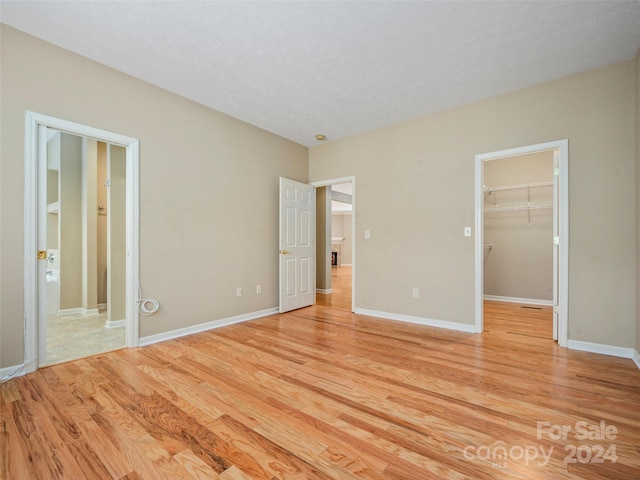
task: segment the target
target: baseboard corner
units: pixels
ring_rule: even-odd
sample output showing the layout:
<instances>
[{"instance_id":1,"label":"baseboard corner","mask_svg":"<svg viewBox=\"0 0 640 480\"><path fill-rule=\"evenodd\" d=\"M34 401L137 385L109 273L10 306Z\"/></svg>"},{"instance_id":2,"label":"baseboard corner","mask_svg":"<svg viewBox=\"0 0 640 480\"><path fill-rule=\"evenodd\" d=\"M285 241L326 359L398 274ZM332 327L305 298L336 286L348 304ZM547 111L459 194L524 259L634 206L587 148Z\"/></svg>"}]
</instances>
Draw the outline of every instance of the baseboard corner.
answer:
<instances>
[{"instance_id":1,"label":"baseboard corner","mask_svg":"<svg viewBox=\"0 0 640 480\"><path fill-rule=\"evenodd\" d=\"M122 327L126 326L126 322L125 318L120 320L106 320L105 323L105 328L111 329L114 328Z\"/></svg>"},{"instance_id":2,"label":"baseboard corner","mask_svg":"<svg viewBox=\"0 0 640 480\"><path fill-rule=\"evenodd\" d=\"M24 363L16 365L0 368L0 383L3 383L14 378L26 375L29 372L27 368L28 363Z\"/></svg>"},{"instance_id":3,"label":"baseboard corner","mask_svg":"<svg viewBox=\"0 0 640 480\"><path fill-rule=\"evenodd\" d=\"M633 350L632 359L638 368L640 369L640 354L637 349L635 349Z\"/></svg>"}]
</instances>

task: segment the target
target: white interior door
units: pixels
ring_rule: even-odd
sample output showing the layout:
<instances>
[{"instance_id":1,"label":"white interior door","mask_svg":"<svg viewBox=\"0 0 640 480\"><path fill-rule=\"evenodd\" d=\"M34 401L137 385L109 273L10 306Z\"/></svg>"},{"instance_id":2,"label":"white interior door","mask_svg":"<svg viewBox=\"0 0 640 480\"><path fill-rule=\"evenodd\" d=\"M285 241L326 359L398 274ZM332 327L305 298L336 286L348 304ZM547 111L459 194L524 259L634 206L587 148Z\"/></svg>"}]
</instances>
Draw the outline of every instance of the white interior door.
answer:
<instances>
[{"instance_id":1,"label":"white interior door","mask_svg":"<svg viewBox=\"0 0 640 480\"><path fill-rule=\"evenodd\" d=\"M315 194L313 186L280 177L280 201L279 270L280 274L279 303L279 312L284 312L308 306L315 303Z\"/></svg>"},{"instance_id":2,"label":"white interior door","mask_svg":"<svg viewBox=\"0 0 640 480\"><path fill-rule=\"evenodd\" d=\"M47 241L47 228L48 208L47 189L48 161L47 150L48 130L46 126L38 126L37 140L38 144L37 171L37 250L44 253L38 255L37 278L38 331L38 355L40 364L46 364L47 360L47 298L48 288L58 288L56 284L50 287L46 280L46 273L48 268L47 249L52 248Z\"/></svg>"},{"instance_id":3,"label":"white interior door","mask_svg":"<svg viewBox=\"0 0 640 480\"><path fill-rule=\"evenodd\" d=\"M553 166L554 170L553 175L553 339L558 341L558 302L559 280L559 185L558 181L559 175L559 166L560 152L557 150L553 150Z\"/></svg>"}]
</instances>

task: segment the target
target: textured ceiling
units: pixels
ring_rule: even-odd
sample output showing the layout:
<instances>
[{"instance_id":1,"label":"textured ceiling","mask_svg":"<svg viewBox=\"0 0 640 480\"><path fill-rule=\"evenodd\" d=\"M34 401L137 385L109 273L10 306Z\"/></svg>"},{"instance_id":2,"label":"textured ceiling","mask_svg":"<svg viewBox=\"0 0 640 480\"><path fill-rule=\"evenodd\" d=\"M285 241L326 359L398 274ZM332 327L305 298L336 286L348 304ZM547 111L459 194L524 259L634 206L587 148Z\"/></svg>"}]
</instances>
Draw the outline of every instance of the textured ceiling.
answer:
<instances>
[{"instance_id":1,"label":"textured ceiling","mask_svg":"<svg viewBox=\"0 0 640 480\"><path fill-rule=\"evenodd\" d=\"M308 1L304 2L80 1L0 1L0 21L25 32L304 145L316 145L315 135L321 133L330 141L633 57L640 46L640 1L506 2Z\"/></svg>"}]
</instances>

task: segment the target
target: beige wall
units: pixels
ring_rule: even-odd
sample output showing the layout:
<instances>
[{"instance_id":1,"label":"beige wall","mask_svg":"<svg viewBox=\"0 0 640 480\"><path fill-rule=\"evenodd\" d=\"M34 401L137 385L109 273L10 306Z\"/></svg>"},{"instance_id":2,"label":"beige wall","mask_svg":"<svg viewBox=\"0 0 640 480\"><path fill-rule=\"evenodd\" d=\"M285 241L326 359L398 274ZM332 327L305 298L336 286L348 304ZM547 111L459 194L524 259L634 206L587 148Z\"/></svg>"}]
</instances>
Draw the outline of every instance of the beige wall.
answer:
<instances>
[{"instance_id":1,"label":"beige wall","mask_svg":"<svg viewBox=\"0 0 640 480\"><path fill-rule=\"evenodd\" d=\"M341 246L342 249L341 265L352 265L352 214L349 213L345 214L332 214L332 237L344 237Z\"/></svg>"},{"instance_id":2,"label":"beige wall","mask_svg":"<svg viewBox=\"0 0 640 480\"><path fill-rule=\"evenodd\" d=\"M635 97L636 91L635 62L631 60L349 138L311 148L309 170L311 181L355 175L358 188L356 231L356 307L469 324L474 323L474 240L463 236L463 227L474 225L474 155L565 138L569 139L570 200L569 339L631 347L635 336L635 208ZM420 288L420 298L411 298L411 288ZM362 238L365 228L372 232L369 241ZM394 261L384 261L391 254Z\"/></svg>"},{"instance_id":3,"label":"beige wall","mask_svg":"<svg viewBox=\"0 0 640 480\"><path fill-rule=\"evenodd\" d=\"M278 178L282 176L301 181L308 180L307 148L210 109L2 25L0 32L2 65L0 84L2 123L0 129L1 207L0 324L0 367L23 363L23 243L24 111L31 110L140 139L141 242L140 275L144 296L158 299L162 307L155 315L140 318L141 337L218 319L275 307L278 303ZM236 287L252 293L236 298ZM262 294L255 295L255 283L262 283Z\"/></svg>"},{"instance_id":4,"label":"beige wall","mask_svg":"<svg viewBox=\"0 0 640 480\"><path fill-rule=\"evenodd\" d=\"M343 223L343 231L344 235L343 248L343 264L351 265L353 263L352 246L353 239L352 232L352 213L342 215Z\"/></svg>"},{"instance_id":5,"label":"beige wall","mask_svg":"<svg viewBox=\"0 0 640 480\"><path fill-rule=\"evenodd\" d=\"M484 295L549 301L553 301L553 209L544 209L488 212L484 214L484 243L491 245L492 249L484 249ZM547 151L534 154L498 159L484 162L484 177L483 184L489 188L550 182L553 178L553 152ZM534 187L536 188L485 192L484 197L484 207L489 210L495 207L520 207L530 205L553 205L553 186Z\"/></svg>"},{"instance_id":6,"label":"beige wall","mask_svg":"<svg viewBox=\"0 0 640 480\"><path fill-rule=\"evenodd\" d=\"M318 187L316 190L316 289L325 291L331 289L331 230L330 226L331 198L331 192L330 187Z\"/></svg>"}]
</instances>

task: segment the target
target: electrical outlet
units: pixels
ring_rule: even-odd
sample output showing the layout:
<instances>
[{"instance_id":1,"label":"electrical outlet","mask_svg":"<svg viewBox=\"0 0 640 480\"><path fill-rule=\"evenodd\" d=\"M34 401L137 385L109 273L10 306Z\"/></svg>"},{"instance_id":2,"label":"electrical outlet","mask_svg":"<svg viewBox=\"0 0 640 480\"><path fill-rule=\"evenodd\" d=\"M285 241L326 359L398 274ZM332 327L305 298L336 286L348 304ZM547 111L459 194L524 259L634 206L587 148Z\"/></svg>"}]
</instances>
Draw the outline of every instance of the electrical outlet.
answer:
<instances>
[{"instance_id":1,"label":"electrical outlet","mask_svg":"<svg viewBox=\"0 0 640 480\"><path fill-rule=\"evenodd\" d=\"M262 292L262 288L261 284L257 284L256 287L256 294L261 294Z\"/></svg>"},{"instance_id":2,"label":"electrical outlet","mask_svg":"<svg viewBox=\"0 0 640 480\"><path fill-rule=\"evenodd\" d=\"M236 291L236 295L239 297L241 297L243 295L243 291L241 287L238 287Z\"/></svg>"},{"instance_id":3,"label":"electrical outlet","mask_svg":"<svg viewBox=\"0 0 640 480\"><path fill-rule=\"evenodd\" d=\"M365 230L364 233L364 238L366 239L370 239L370 230Z\"/></svg>"},{"instance_id":4,"label":"electrical outlet","mask_svg":"<svg viewBox=\"0 0 640 480\"><path fill-rule=\"evenodd\" d=\"M419 298L419 289L417 288L413 288L413 289L412 293L414 298Z\"/></svg>"}]
</instances>

